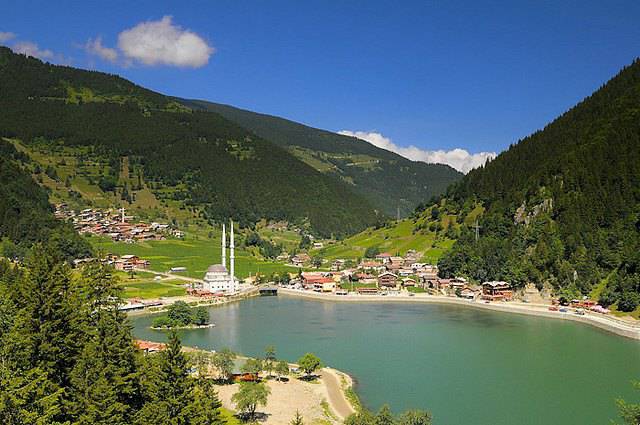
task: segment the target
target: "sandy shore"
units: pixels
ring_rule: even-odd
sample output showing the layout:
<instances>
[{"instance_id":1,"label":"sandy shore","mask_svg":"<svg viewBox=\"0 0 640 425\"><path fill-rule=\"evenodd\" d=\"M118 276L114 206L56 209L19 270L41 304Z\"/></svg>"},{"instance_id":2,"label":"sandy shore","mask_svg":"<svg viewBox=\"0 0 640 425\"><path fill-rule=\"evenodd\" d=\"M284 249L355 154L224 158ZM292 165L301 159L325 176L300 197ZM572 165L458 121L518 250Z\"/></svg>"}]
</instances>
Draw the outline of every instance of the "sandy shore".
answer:
<instances>
[{"instance_id":1,"label":"sandy shore","mask_svg":"<svg viewBox=\"0 0 640 425\"><path fill-rule=\"evenodd\" d=\"M479 301L475 302L459 298L421 294L410 296L402 294L396 295L344 295L326 294L309 291L283 288L279 288L279 293L287 295L320 300L346 302L399 302L452 304L474 308L537 316L563 320L569 320L586 324L629 338L640 340L640 323L628 322L614 317L587 311L585 315L578 315L572 312L564 313L548 310L548 305L522 303L513 301L509 302L492 302L488 304Z\"/></svg>"},{"instance_id":2,"label":"sandy shore","mask_svg":"<svg viewBox=\"0 0 640 425\"><path fill-rule=\"evenodd\" d=\"M267 401L267 407L258 407L257 412L264 415L264 421L260 420L260 424L273 425L279 425L291 423L297 409L302 416L305 424L341 424L347 416L355 411L344 396L343 381L348 386L352 385L351 377L333 369L323 368L320 374L320 378L314 382L305 382L290 376L289 382L278 382L274 380L265 381L271 391ZM220 399L224 407L235 412L235 406L231 400L233 394L237 393L239 384L217 386Z\"/></svg>"}]
</instances>

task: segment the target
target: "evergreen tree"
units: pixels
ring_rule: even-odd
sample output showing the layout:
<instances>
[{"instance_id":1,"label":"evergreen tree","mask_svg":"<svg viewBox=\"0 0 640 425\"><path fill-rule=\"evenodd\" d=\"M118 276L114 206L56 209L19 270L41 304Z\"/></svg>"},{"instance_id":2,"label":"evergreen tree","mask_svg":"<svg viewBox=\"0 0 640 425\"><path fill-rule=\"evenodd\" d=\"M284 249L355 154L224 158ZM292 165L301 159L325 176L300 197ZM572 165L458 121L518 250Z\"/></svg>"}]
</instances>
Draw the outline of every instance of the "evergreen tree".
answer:
<instances>
[{"instance_id":1,"label":"evergreen tree","mask_svg":"<svg viewBox=\"0 0 640 425\"><path fill-rule=\"evenodd\" d=\"M304 425L303 419L299 411L297 409L295 415L293 419L290 423L290 425Z\"/></svg>"},{"instance_id":2,"label":"evergreen tree","mask_svg":"<svg viewBox=\"0 0 640 425\"><path fill-rule=\"evenodd\" d=\"M181 344L176 332L172 331L169 336L169 340L166 349L161 352L149 371L150 378L147 387L147 396L149 400L138 414L136 423L141 424L161 423L176 424L188 423L189 406L193 401L193 380L188 375L187 360L181 349Z\"/></svg>"}]
</instances>

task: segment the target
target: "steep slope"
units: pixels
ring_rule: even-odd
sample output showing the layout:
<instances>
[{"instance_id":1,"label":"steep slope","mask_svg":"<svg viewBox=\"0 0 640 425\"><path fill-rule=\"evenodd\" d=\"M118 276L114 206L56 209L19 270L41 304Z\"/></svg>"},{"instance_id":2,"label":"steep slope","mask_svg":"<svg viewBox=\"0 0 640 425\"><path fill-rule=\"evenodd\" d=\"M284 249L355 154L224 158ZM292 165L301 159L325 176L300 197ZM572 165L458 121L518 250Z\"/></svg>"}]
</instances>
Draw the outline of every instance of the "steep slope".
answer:
<instances>
[{"instance_id":1,"label":"steep slope","mask_svg":"<svg viewBox=\"0 0 640 425\"><path fill-rule=\"evenodd\" d=\"M350 185L354 191L364 196L377 208L387 214L395 217L399 207L402 216L406 216L422 201L443 193L448 185L460 179L463 175L447 165L414 162L392 152L382 149L362 140L310 127L278 117L248 111L226 105L196 100L181 100L187 106L215 112L262 137L287 149L299 158L323 173L337 177Z\"/></svg>"},{"instance_id":2,"label":"steep slope","mask_svg":"<svg viewBox=\"0 0 640 425\"><path fill-rule=\"evenodd\" d=\"M194 111L168 97L144 89L116 76L42 63L36 59L14 54L8 48L0 48L0 136L20 139L24 144L49 143L53 145L88 147L108 162L117 164L123 157L143 171L146 178L155 189L173 188L172 198L183 200L186 207L200 209L211 221L232 217L245 226L263 218L303 223L308 221L316 233L327 236L350 234L376 222L378 218L373 208L365 199L351 191L348 186L315 170L286 151L255 135L215 113Z\"/></svg>"},{"instance_id":3,"label":"steep slope","mask_svg":"<svg viewBox=\"0 0 640 425\"><path fill-rule=\"evenodd\" d=\"M15 150L12 145L0 139L0 256L12 257L23 257L34 242L46 242L55 247L56 251L67 259L71 259L88 255L91 250L88 244L75 233L71 227L55 219L46 191L38 185L24 168L28 158Z\"/></svg>"},{"instance_id":4,"label":"steep slope","mask_svg":"<svg viewBox=\"0 0 640 425\"><path fill-rule=\"evenodd\" d=\"M451 252L441 260L441 268L445 274L463 274L476 279L506 279L521 285L530 281L540 284L547 282L569 297L599 289L590 295L600 297L604 304L618 303L621 309L632 310L640 299L640 177L640 62L636 60L592 95L541 130L515 144L483 168L472 171L448 192L448 200L459 208L469 208L478 201L487 209L480 222L480 237L477 243L471 228L467 227Z\"/></svg>"}]
</instances>

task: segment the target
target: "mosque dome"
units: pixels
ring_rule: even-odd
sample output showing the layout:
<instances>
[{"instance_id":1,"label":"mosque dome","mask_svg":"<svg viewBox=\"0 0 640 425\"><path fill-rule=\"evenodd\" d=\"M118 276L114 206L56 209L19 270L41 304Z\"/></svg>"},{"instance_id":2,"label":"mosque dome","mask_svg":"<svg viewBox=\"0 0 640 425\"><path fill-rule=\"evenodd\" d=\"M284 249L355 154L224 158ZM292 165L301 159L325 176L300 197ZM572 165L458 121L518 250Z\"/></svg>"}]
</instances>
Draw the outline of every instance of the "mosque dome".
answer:
<instances>
[{"instance_id":1,"label":"mosque dome","mask_svg":"<svg viewBox=\"0 0 640 425\"><path fill-rule=\"evenodd\" d=\"M224 265L220 264L216 264L208 267L207 272L226 273L227 271L226 267Z\"/></svg>"}]
</instances>

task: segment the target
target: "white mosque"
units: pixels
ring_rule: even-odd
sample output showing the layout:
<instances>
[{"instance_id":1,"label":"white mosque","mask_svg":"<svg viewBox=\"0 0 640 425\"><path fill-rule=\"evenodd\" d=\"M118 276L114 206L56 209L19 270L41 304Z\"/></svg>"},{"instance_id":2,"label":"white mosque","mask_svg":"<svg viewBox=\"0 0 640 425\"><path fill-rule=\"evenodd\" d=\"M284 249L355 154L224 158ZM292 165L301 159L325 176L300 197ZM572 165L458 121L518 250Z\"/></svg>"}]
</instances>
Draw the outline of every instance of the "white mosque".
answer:
<instances>
[{"instance_id":1,"label":"white mosque","mask_svg":"<svg viewBox=\"0 0 640 425\"><path fill-rule=\"evenodd\" d=\"M216 264L209 266L203 280L203 290L215 293L223 293L230 294L238 291L239 286L234 274L235 270L234 238L233 221L231 221L230 236L230 269L228 272L226 265L226 231L225 224L223 224L222 237L222 257L221 264Z\"/></svg>"}]
</instances>

